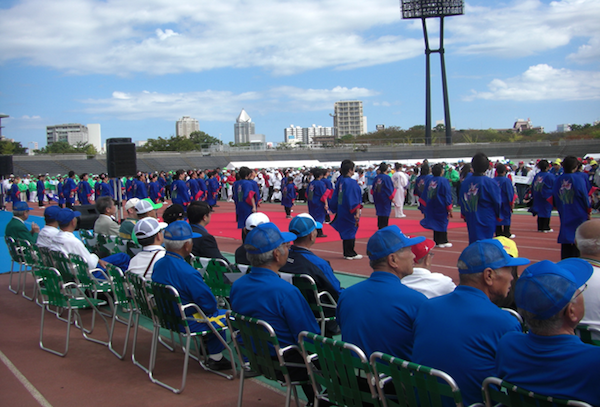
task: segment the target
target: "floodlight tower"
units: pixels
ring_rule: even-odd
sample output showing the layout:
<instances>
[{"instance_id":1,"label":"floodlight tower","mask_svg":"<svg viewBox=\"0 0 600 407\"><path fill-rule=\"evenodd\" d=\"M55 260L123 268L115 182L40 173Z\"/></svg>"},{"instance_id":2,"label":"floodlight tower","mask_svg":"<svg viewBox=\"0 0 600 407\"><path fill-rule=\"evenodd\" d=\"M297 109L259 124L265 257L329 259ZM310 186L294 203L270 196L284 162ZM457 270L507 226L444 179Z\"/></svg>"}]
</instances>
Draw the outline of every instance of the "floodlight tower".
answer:
<instances>
[{"instance_id":1,"label":"floodlight tower","mask_svg":"<svg viewBox=\"0 0 600 407\"><path fill-rule=\"evenodd\" d=\"M425 145L431 145L432 141L431 133L432 129L431 112L431 98L430 57L431 53L440 53L445 121L446 142L447 146L452 144L452 135L445 63L443 42L444 24L444 17L449 16L462 15L464 7L464 0L400 0L402 9L402 19L421 19L424 33L426 61L426 119L425 130L426 134ZM426 23L426 18L440 18L440 35L439 48L435 50L430 49Z\"/></svg>"}]
</instances>

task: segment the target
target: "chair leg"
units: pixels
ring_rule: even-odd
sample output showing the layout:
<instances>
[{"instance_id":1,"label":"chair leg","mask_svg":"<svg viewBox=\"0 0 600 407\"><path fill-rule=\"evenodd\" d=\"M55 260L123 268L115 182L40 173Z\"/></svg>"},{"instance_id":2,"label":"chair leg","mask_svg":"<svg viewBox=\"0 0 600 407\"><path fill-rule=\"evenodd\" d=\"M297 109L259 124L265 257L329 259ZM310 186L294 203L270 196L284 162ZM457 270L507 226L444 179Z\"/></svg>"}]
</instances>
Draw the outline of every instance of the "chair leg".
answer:
<instances>
[{"instance_id":1,"label":"chair leg","mask_svg":"<svg viewBox=\"0 0 600 407\"><path fill-rule=\"evenodd\" d=\"M117 357L121 360L123 360L125 356L128 344L129 336L133 320L133 309L130 307L129 318L127 322L126 333L123 350L121 354L116 351L113 346L113 339L116 323L117 322L123 322L118 320L117 310L115 307L115 313L112 320L109 337L108 344L109 350Z\"/></svg>"},{"instance_id":2,"label":"chair leg","mask_svg":"<svg viewBox=\"0 0 600 407\"><path fill-rule=\"evenodd\" d=\"M191 339L191 335L186 337L185 347L182 346L184 353L184 360L181 385L179 389L173 387L153 377L153 370L155 366L156 358L156 352L154 352L154 356L153 361L152 368L149 373L150 380L154 383L168 389L177 394L181 393L185 387L189 362Z\"/></svg>"},{"instance_id":3,"label":"chair leg","mask_svg":"<svg viewBox=\"0 0 600 407\"><path fill-rule=\"evenodd\" d=\"M22 271L23 267L23 265L19 263L16 264L19 264L18 279L17 278L18 284L16 290L12 288L12 281L15 271L13 271L14 265L14 260L11 264L11 267L9 281L9 288L8 286L9 291L10 291L16 295L19 293L21 284L21 279L20 275Z\"/></svg>"},{"instance_id":4,"label":"chair leg","mask_svg":"<svg viewBox=\"0 0 600 407\"><path fill-rule=\"evenodd\" d=\"M149 369L144 366L139 362L136 359L135 354L136 348L140 314L136 312L136 316L134 322L134 333L132 347L132 353L131 357L132 361L133 364L141 369L147 374L149 373ZM152 337L150 359L152 355L152 348L154 340L154 336Z\"/></svg>"},{"instance_id":5,"label":"chair leg","mask_svg":"<svg viewBox=\"0 0 600 407\"><path fill-rule=\"evenodd\" d=\"M240 377L240 383L238 397L238 407L242 407L243 392L244 386L244 377L245 377L243 365L241 370Z\"/></svg>"},{"instance_id":6,"label":"chair leg","mask_svg":"<svg viewBox=\"0 0 600 407\"><path fill-rule=\"evenodd\" d=\"M33 269L29 270L25 270L23 274L22 289L22 296L27 299L31 301L32 301L37 297L37 293L38 289L37 284L36 285L34 281L34 287L33 292L31 297L27 296L25 292L26 288L26 284L27 274L29 273L33 273Z\"/></svg>"},{"instance_id":7,"label":"chair leg","mask_svg":"<svg viewBox=\"0 0 600 407\"><path fill-rule=\"evenodd\" d=\"M55 355L63 357L67 354L68 350L70 334L71 318L71 309L69 308L67 324L66 341L65 345L65 349L62 353L52 349L48 348L43 345L43 338L44 320L45 308L47 307L42 307L41 315L40 336L39 342L40 348Z\"/></svg>"}]
</instances>

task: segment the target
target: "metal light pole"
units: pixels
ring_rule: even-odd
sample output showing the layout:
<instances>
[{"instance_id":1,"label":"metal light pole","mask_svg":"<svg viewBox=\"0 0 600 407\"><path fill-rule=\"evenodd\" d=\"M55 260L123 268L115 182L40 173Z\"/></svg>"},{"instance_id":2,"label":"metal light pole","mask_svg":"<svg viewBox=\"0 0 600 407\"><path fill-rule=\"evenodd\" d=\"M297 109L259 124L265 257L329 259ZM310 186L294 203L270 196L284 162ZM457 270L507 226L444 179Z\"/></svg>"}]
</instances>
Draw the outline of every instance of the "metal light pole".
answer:
<instances>
[{"instance_id":1,"label":"metal light pole","mask_svg":"<svg viewBox=\"0 0 600 407\"><path fill-rule=\"evenodd\" d=\"M463 15L464 4L464 0L401 0L402 16L403 19L421 19L422 23L425 43L426 67L426 97L425 144L430 146L432 142L431 103L430 57L431 53L440 53L444 109L445 121L446 145L452 145L452 134L446 72L445 67L444 48L443 44L444 34L444 16ZM429 45L429 41L426 24L426 18L440 18L440 40L438 49L432 50Z\"/></svg>"}]
</instances>

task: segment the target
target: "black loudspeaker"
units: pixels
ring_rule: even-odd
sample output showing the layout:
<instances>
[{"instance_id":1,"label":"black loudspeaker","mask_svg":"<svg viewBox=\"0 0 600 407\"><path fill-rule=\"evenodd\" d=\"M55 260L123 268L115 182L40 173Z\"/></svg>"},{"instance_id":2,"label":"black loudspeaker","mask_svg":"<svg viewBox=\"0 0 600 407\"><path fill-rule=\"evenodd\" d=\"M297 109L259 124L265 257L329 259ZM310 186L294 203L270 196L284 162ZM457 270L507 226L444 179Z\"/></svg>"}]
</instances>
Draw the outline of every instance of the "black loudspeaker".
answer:
<instances>
[{"instance_id":1,"label":"black loudspeaker","mask_svg":"<svg viewBox=\"0 0 600 407\"><path fill-rule=\"evenodd\" d=\"M13 156L11 155L0 155L0 176L5 177L5 178L10 176L14 172L13 165Z\"/></svg>"},{"instance_id":2,"label":"black loudspeaker","mask_svg":"<svg viewBox=\"0 0 600 407\"><path fill-rule=\"evenodd\" d=\"M82 229L89 230L94 229L94 224L97 219L99 215L94 204L89 204L87 205L73 206L73 210L81 213L77 226L76 230Z\"/></svg>"},{"instance_id":3,"label":"black loudspeaker","mask_svg":"<svg viewBox=\"0 0 600 407\"><path fill-rule=\"evenodd\" d=\"M128 138L107 139L107 170L109 177L135 176L137 172L136 151L135 144Z\"/></svg>"}]
</instances>

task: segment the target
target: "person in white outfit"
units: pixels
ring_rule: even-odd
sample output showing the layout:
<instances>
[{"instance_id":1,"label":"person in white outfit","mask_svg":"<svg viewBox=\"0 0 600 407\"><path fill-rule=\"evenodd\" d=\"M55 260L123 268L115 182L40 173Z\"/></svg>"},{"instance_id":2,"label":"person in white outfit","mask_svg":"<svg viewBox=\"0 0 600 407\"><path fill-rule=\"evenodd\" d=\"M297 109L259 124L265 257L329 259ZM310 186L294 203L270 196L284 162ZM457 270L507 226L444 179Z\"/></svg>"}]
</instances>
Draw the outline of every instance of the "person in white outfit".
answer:
<instances>
[{"instance_id":1,"label":"person in white outfit","mask_svg":"<svg viewBox=\"0 0 600 407\"><path fill-rule=\"evenodd\" d=\"M453 291L456 287L451 278L441 273L433 273L430 271L434 254L432 250L435 246L435 242L430 239L426 240L411 247L414 257L413 273L402 278L401 280L402 284L422 293L428 298L436 297L447 294Z\"/></svg>"},{"instance_id":2,"label":"person in white outfit","mask_svg":"<svg viewBox=\"0 0 600 407\"><path fill-rule=\"evenodd\" d=\"M401 218L406 217L403 211L406 189L408 187L409 179L406 173L403 172L402 168L402 164L396 162L395 167L395 172L392 177L392 179L396 193L393 200L395 208L395 218Z\"/></svg>"}]
</instances>

